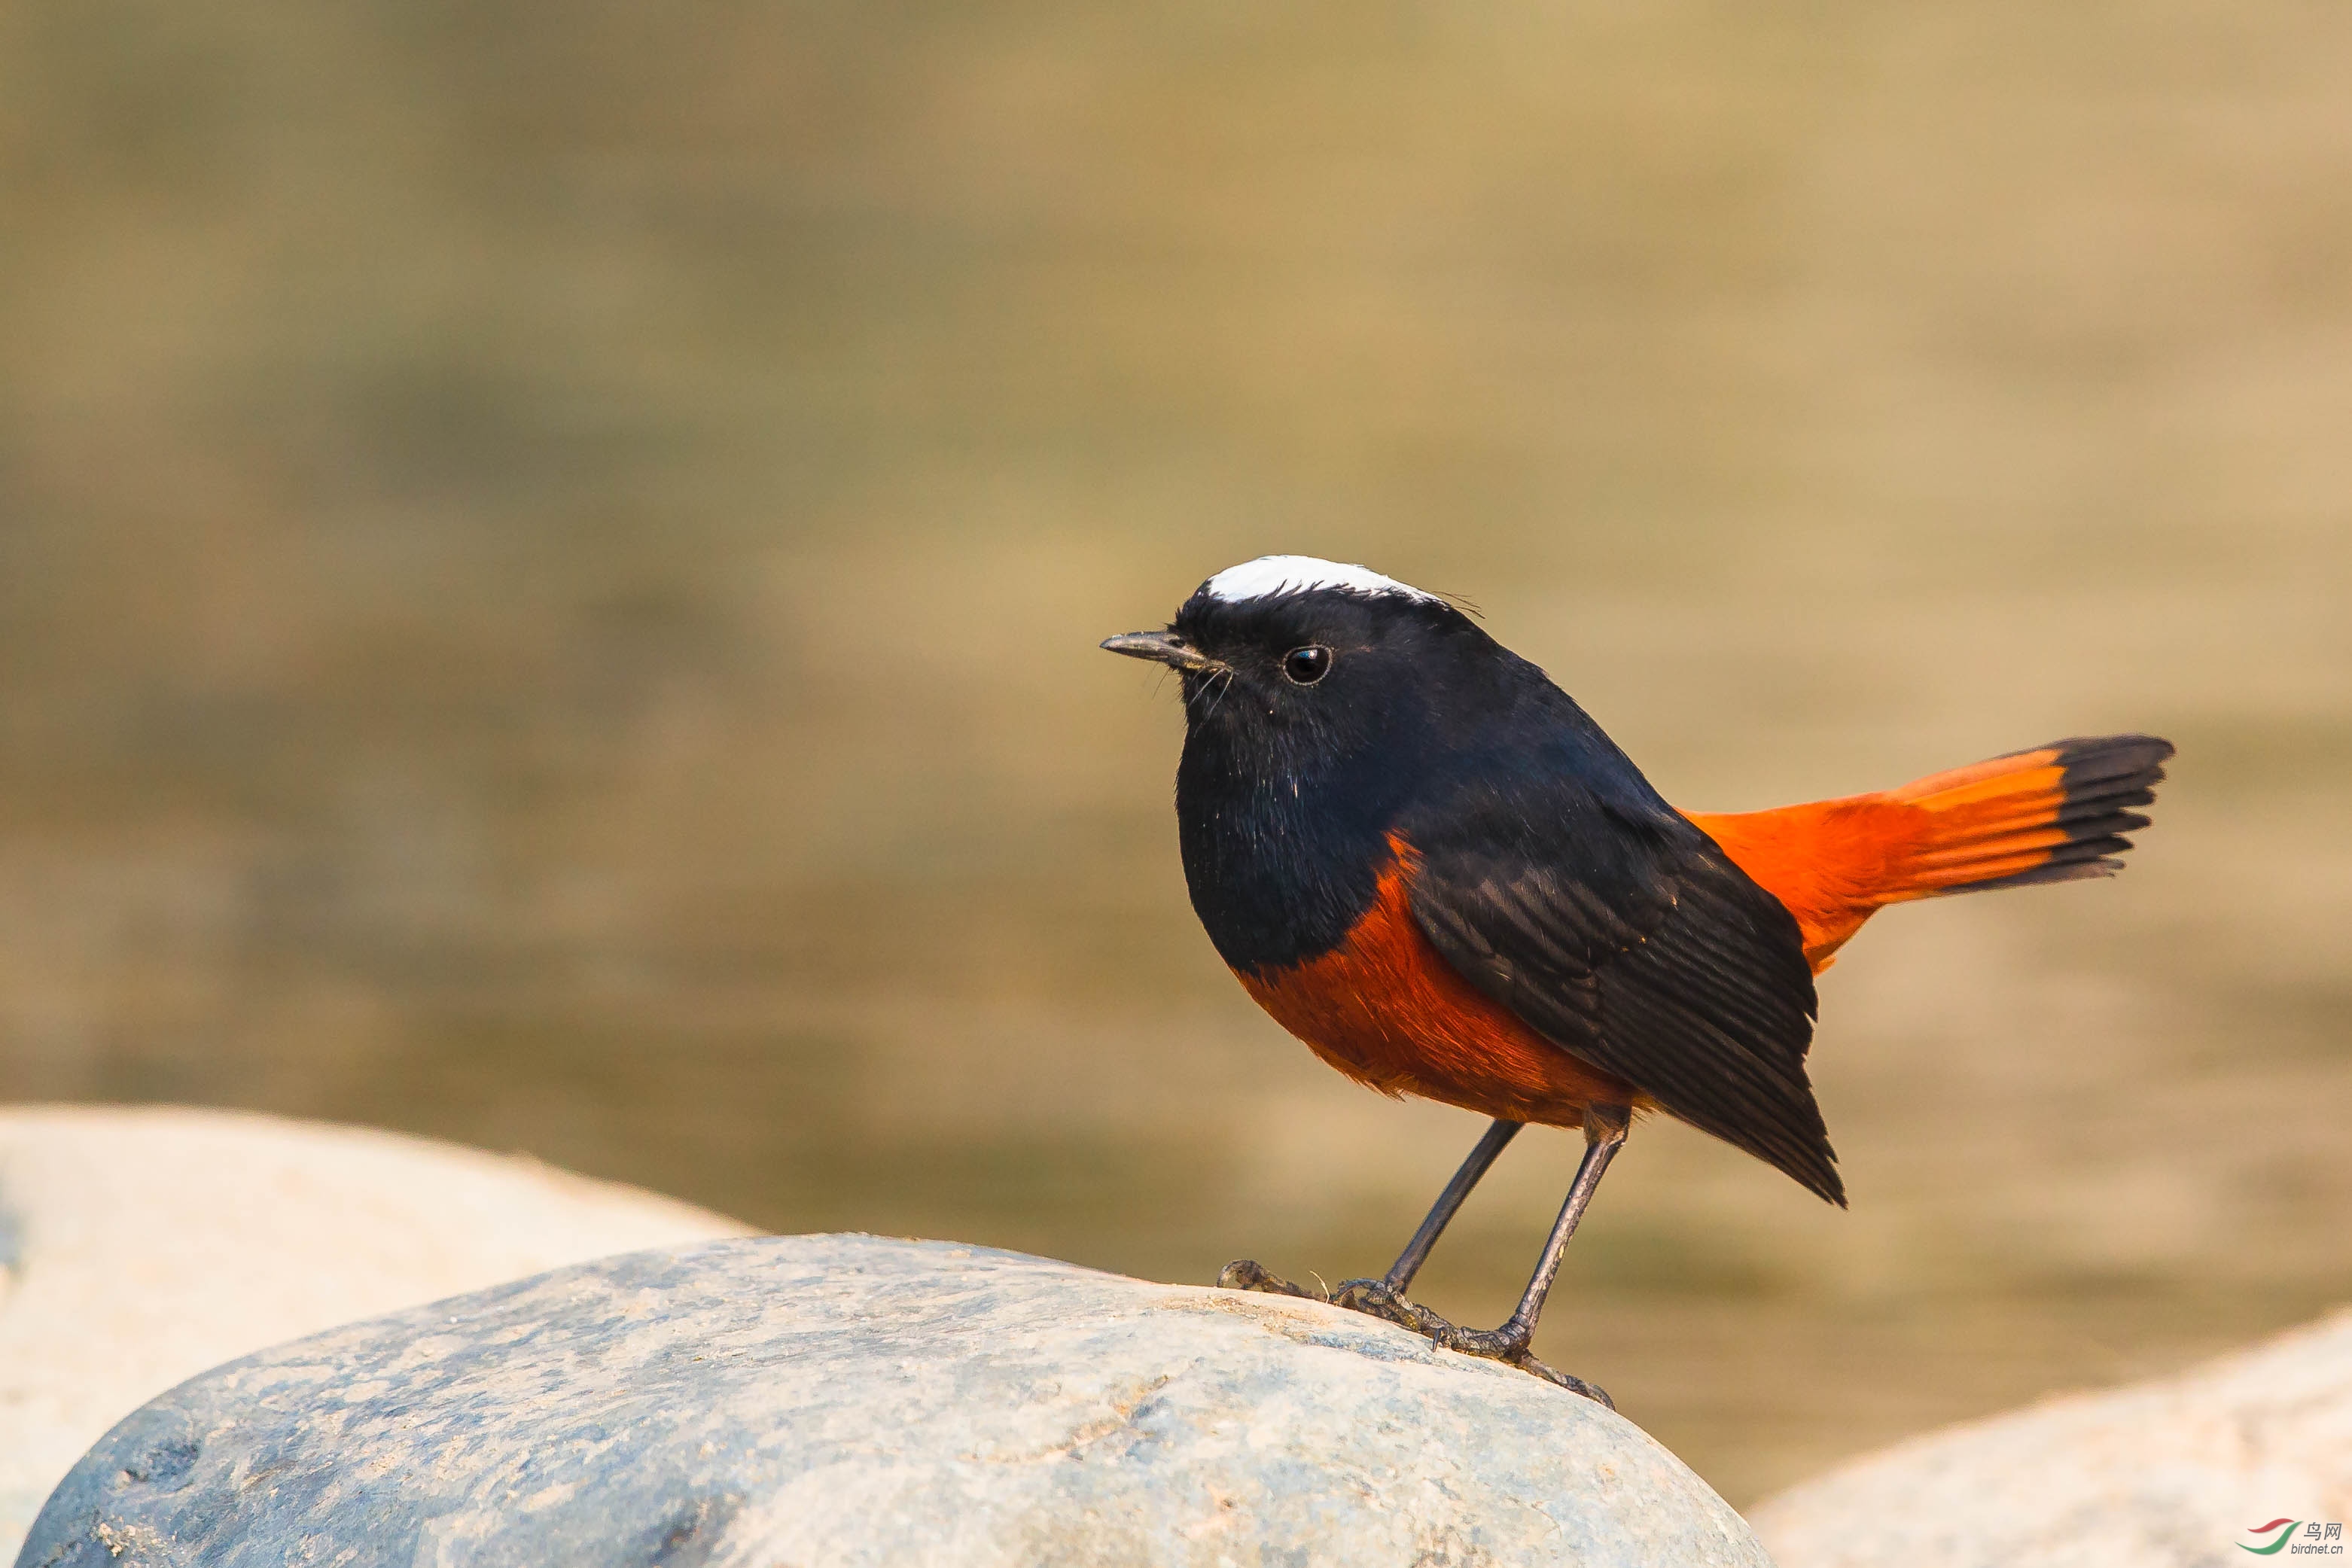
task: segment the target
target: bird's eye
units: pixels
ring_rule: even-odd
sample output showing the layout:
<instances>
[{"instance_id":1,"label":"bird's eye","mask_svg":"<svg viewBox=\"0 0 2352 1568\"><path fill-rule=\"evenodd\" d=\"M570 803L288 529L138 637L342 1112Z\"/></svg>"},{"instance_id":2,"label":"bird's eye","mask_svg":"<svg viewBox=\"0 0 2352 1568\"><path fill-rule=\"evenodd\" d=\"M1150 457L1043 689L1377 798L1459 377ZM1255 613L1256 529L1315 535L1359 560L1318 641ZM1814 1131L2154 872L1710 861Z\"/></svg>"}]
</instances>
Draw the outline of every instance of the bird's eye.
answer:
<instances>
[{"instance_id":1,"label":"bird's eye","mask_svg":"<svg viewBox=\"0 0 2352 1568\"><path fill-rule=\"evenodd\" d=\"M1328 672L1333 661L1332 650L1320 644L1313 644L1292 650L1283 657L1282 669L1286 678L1295 685L1310 685L1321 680Z\"/></svg>"}]
</instances>

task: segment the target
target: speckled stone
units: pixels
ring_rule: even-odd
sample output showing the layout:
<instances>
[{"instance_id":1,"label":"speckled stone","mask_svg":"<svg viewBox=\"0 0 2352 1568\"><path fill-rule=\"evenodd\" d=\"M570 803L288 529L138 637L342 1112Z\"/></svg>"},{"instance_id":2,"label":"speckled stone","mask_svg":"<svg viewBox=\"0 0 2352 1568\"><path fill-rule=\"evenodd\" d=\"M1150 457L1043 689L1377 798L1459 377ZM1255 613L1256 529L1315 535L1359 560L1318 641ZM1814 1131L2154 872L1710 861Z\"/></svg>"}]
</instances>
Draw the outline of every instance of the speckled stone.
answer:
<instances>
[{"instance_id":1,"label":"speckled stone","mask_svg":"<svg viewBox=\"0 0 2352 1568\"><path fill-rule=\"evenodd\" d=\"M142 1568L150 1564L618 1565L1541 1563L1769 1566L1740 1519L1686 1469L1623 1417L1519 1372L1433 1349L1403 1331L1312 1301L1148 1283L1000 1251L856 1235L726 1240L610 1258L317 1335L243 1359L188 1383L129 1416L79 1462L36 1521L19 1568Z\"/></svg>"}]
</instances>

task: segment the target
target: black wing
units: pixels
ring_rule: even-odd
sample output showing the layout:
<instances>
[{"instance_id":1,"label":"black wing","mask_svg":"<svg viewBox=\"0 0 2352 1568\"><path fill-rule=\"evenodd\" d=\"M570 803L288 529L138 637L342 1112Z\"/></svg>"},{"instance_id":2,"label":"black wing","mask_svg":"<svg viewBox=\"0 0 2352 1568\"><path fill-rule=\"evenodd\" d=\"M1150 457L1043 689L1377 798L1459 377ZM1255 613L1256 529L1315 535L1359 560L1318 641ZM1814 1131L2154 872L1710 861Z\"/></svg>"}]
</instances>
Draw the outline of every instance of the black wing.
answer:
<instances>
[{"instance_id":1,"label":"black wing","mask_svg":"<svg viewBox=\"0 0 2352 1568\"><path fill-rule=\"evenodd\" d=\"M1420 925L1455 969L1557 1045L1643 1091L1672 1114L1765 1160L1825 1199L1844 1205L1843 1186L1805 1067L1817 1001L1795 918L1700 831L1658 800L1608 800L1570 779L1515 788L1475 785L1405 829L1421 859L1411 898Z\"/></svg>"}]
</instances>

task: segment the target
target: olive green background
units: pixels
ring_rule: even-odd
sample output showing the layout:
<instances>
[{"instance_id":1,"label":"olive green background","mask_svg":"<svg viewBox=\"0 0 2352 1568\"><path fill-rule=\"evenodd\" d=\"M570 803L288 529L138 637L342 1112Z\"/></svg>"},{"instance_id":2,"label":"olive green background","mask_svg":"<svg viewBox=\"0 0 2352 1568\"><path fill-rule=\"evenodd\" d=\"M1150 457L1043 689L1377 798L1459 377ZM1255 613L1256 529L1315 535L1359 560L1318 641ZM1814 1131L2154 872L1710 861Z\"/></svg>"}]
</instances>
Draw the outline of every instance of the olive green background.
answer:
<instances>
[{"instance_id":1,"label":"olive green background","mask_svg":"<svg viewBox=\"0 0 2352 1568\"><path fill-rule=\"evenodd\" d=\"M1266 550L1321 552L1462 595L1583 700L1678 803L1730 810L1854 790L2073 733L2154 729L2183 751L2125 878L1895 910L1825 978L1816 1075L1854 1200L1846 1215L1683 1128L1643 1124L1573 1252L1539 1348L1597 1382L1737 1501L1927 1425L2179 1365L2352 1294L2352 15L2335 5L1302 4L702 4L32 0L0 9L0 1098L180 1100L367 1122L456 1137L673 1191L767 1226L946 1235L1194 1281L1236 1254L1331 1280L1383 1266L1478 1124L1349 1086L1259 1016L1219 967L1185 906L1168 800L1181 723L1171 684L1093 643L1163 619L1208 572ZM1515 1146L1426 1276L1433 1304L1477 1321L1507 1309L1574 1162L1574 1138L1540 1133Z\"/></svg>"}]
</instances>

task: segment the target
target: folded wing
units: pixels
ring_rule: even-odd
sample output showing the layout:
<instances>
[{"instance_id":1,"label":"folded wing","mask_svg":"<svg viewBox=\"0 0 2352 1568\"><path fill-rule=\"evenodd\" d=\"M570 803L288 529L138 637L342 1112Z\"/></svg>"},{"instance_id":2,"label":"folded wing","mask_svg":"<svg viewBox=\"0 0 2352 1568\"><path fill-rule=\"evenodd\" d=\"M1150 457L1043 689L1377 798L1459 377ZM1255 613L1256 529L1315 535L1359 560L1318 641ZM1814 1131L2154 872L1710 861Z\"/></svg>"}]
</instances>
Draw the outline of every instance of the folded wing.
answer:
<instances>
[{"instance_id":1,"label":"folded wing","mask_svg":"<svg viewBox=\"0 0 2352 1568\"><path fill-rule=\"evenodd\" d=\"M1637 1086L1672 1114L1767 1161L1825 1199L1843 1204L1843 1187L1805 1067L1816 1005L1811 976L1795 918L1706 837L1672 811L1605 804L1570 782L1547 782L1514 790L1484 787L1427 816L1425 831L1406 833L1419 857L1411 885L1413 915L1435 947L1460 973L1561 1049Z\"/></svg>"}]
</instances>

